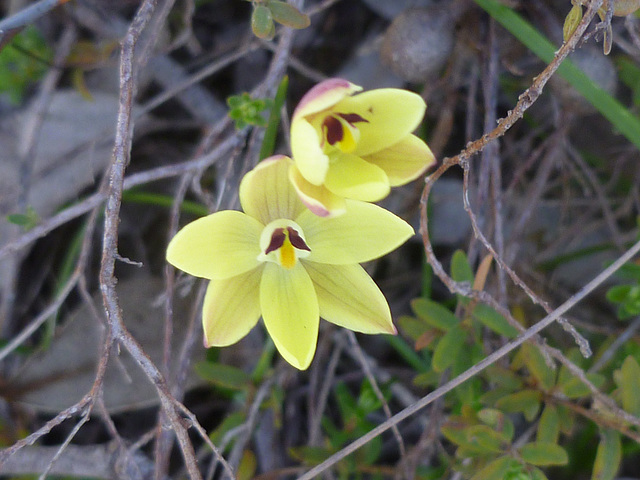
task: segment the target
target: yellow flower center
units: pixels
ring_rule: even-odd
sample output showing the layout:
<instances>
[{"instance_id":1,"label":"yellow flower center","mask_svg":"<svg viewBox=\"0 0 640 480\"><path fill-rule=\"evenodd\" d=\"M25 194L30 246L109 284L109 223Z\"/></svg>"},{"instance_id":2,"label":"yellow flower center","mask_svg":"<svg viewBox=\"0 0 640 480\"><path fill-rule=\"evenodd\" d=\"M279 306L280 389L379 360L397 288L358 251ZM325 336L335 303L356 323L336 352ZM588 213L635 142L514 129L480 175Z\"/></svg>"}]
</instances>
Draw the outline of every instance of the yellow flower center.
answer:
<instances>
[{"instance_id":1,"label":"yellow flower center","mask_svg":"<svg viewBox=\"0 0 640 480\"><path fill-rule=\"evenodd\" d=\"M323 133L323 146L325 151L331 147L336 148L345 153L351 153L356 149L360 134L358 129L355 124L359 122L369 122L359 115L354 113L336 113L326 116L322 122L321 128Z\"/></svg>"},{"instance_id":2,"label":"yellow flower center","mask_svg":"<svg viewBox=\"0 0 640 480\"><path fill-rule=\"evenodd\" d=\"M293 268L299 258L304 258L310 255L311 252L304 238L302 230L299 225L290 220L281 219L273 221L266 226L261 234L260 243L261 252L258 256L258 261L268 261L276 263L287 269Z\"/></svg>"}]
</instances>

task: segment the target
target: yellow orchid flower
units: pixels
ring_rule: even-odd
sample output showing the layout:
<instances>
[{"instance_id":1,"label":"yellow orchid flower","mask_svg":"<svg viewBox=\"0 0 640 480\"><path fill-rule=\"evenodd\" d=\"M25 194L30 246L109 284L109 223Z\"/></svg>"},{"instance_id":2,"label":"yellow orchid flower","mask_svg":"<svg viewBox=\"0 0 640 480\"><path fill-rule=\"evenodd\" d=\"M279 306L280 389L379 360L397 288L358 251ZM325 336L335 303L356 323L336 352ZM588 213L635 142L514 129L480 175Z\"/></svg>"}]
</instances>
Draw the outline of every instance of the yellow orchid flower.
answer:
<instances>
[{"instance_id":1,"label":"yellow orchid flower","mask_svg":"<svg viewBox=\"0 0 640 480\"><path fill-rule=\"evenodd\" d=\"M261 315L268 331L281 355L296 368L303 370L308 367L315 353L320 317L335 324L363 333L396 333L386 299L374 282L359 264L379 257L395 249L414 234L412 227L403 220L379 206L354 200L346 200L346 212L339 217L321 218L305 208L288 179L292 161L289 157L278 155L265 160L242 179L239 196L244 213L237 211L221 211L199 219L182 228L171 241L167 250L167 262L192 275L210 279L203 306L203 324L206 346L226 346L237 342L255 326Z\"/></svg>"},{"instance_id":2,"label":"yellow orchid flower","mask_svg":"<svg viewBox=\"0 0 640 480\"><path fill-rule=\"evenodd\" d=\"M328 216L340 214L346 210L345 198L374 202L387 196L391 187L405 184L417 178L436 161L427 144L411 133L421 122L427 106L419 95L402 89L384 88L353 95L363 89L343 79L334 78L321 82L304 95L294 112L291 125L291 149L295 165L290 172L290 179L303 202L317 215Z\"/></svg>"}]
</instances>

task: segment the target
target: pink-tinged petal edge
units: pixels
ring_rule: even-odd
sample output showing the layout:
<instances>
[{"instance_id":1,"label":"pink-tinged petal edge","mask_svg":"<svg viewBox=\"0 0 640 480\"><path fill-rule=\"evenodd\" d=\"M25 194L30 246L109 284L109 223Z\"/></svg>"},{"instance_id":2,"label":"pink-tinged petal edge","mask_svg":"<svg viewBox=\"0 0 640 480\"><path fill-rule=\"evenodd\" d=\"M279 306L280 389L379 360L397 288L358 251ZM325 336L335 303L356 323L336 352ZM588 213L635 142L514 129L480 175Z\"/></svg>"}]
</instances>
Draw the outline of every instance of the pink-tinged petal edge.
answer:
<instances>
[{"instance_id":1,"label":"pink-tinged petal edge","mask_svg":"<svg viewBox=\"0 0 640 480\"><path fill-rule=\"evenodd\" d=\"M346 80L339 78L332 78L321 82L310 89L301 99L295 109L292 117L292 121L299 116L307 116L332 107L344 98L362 90L362 87L356 85Z\"/></svg>"},{"instance_id":2,"label":"pink-tinged petal edge","mask_svg":"<svg viewBox=\"0 0 640 480\"><path fill-rule=\"evenodd\" d=\"M340 215L346 211L346 204L344 199L334 194L323 186L316 186L305 180L295 165L291 165L289 172L289 178L301 201L313 214L322 217L332 217Z\"/></svg>"}]
</instances>

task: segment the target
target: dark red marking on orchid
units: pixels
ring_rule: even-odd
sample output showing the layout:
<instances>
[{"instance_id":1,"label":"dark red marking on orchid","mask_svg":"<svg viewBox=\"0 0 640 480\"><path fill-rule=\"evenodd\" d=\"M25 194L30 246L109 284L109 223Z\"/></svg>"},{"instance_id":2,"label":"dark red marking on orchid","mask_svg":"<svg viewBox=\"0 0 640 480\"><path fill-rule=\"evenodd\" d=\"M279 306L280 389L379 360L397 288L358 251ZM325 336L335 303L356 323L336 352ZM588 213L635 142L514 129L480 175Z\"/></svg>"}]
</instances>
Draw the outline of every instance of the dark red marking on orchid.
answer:
<instances>
[{"instance_id":1,"label":"dark red marking on orchid","mask_svg":"<svg viewBox=\"0 0 640 480\"><path fill-rule=\"evenodd\" d=\"M272 235L271 240L269 245L265 251L265 255L270 253L279 249L283 246L284 242L286 236L284 232L284 228L278 228L274 230Z\"/></svg>"},{"instance_id":2,"label":"dark red marking on orchid","mask_svg":"<svg viewBox=\"0 0 640 480\"><path fill-rule=\"evenodd\" d=\"M299 250L303 250L310 251L310 249L305 242L299 235L297 231L291 227L286 227L289 235L289 239L292 245Z\"/></svg>"},{"instance_id":3,"label":"dark red marking on orchid","mask_svg":"<svg viewBox=\"0 0 640 480\"><path fill-rule=\"evenodd\" d=\"M342 140L344 135L343 128L339 120L332 116L327 116L324 120L322 125L325 136L329 144L333 145Z\"/></svg>"},{"instance_id":4,"label":"dark red marking on orchid","mask_svg":"<svg viewBox=\"0 0 640 480\"><path fill-rule=\"evenodd\" d=\"M337 115L346 121L353 127L355 123L362 122L368 123L370 122L361 116L355 113L338 113Z\"/></svg>"}]
</instances>

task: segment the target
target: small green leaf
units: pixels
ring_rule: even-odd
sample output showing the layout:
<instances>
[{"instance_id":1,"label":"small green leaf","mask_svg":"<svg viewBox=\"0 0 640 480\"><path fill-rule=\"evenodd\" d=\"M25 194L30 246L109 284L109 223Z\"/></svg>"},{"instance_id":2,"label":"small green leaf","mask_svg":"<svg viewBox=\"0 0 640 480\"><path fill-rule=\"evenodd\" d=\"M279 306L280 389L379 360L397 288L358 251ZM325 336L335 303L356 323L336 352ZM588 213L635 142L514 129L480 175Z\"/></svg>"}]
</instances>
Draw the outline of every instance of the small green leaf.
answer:
<instances>
[{"instance_id":1,"label":"small green leaf","mask_svg":"<svg viewBox=\"0 0 640 480\"><path fill-rule=\"evenodd\" d=\"M217 386L234 390L243 390L251 384L251 379L249 374L233 366L209 362L199 362L194 367L197 374L207 381Z\"/></svg>"},{"instance_id":2,"label":"small green leaf","mask_svg":"<svg viewBox=\"0 0 640 480\"><path fill-rule=\"evenodd\" d=\"M334 452L326 448L322 447L304 446L294 447L288 449L289 454L293 459L301 462L307 465L316 465L327 459Z\"/></svg>"},{"instance_id":3,"label":"small green leaf","mask_svg":"<svg viewBox=\"0 0 640 480\"><path fill-rule=\"evenodd\" d=\"M574 399L585 397L591 395L591 391L586 384L583 383L579 378L571 376L571 377L561 384L561 391L567 398ZM595 386L601 386L606 380L604 376L600 374L588 374L587 377Z\"/></svg>"},{"instance_id":4,"label":"small green leaf","mask_svg":"<svg viewBox=\"0 0 640 480\"><path fill-rule=\"evenodd\" d=\"M528 470L528 475L526 480L548 480L548 479L545 474L541 470L536 467L530 467Z\"/></svg>"},{"instance_id":5,"label":"small green leaf","mask_svg":"<svg viewBox=\"0 0 640 480\"><path fill-rule=\"evenodd\" d=\"M479 411L477 415L481 421L496 431L502 438L505 443L509 443L513 438L515 431L514 425L510 418L501 411L500 410L487 408Z\"/></svg>"},{"instance_id":6,"label":"small green leaf","mask_svg":"<svg viewBox=\"0 0 640 480\"><path fill-rule=\"evenodd\" d=\"M451 275L454 280L458 282L467 282L472 284L474 279L474 275L465 253L461 250L454 251L451 261Z\"/></svg>"},{"instance_id":7,"label":"small green leaf","mask_svg":"<svg viewBox=\"0 0 640 480\"><path fill-rule=\"evenodd\" d=\"M449 330L439 341L434 351L432 362L433 369L437 372L442 372L451 366L456 359L466 340L467 336L466 332L461 327L456 325Z\"/></svg>"},{"instance_id":8,"label":"small green leaf","mask_svg":"<svg viewBox=\"0 0 640 480\"><path fill-rule=\"evenodd\" d=\"M503 397L496 402L496 407L508 413L513 413L522 412L528 421L533 421L539 411L542 395L539 391L526 389Z\"/></svg>"},{"instance_id":9,"label":"small green leaf","mask_svg":"<svg viewBox=\"0 0 640 480\"><path fill-rule=\"evenodd\" d=\"M630 295L632 290L632 285L618 285L610 288L606 293L606 297L610 302L615 303L621 303L625 301Z\"/></svg>"},{"instance_id":10,"label":"small green leaf","mask_svg":"<svg viewBox=\"0 0 640 480\"><path fill-rule=\"evenodd\" d=\"M256 470L257 466L257 460L255 454L249 450L245 450L243 454L237 469L236 474L236 480L250 480L255 477Z\"/></svg>"},{"instance_id":11,"label":"small green leaf","mask_svg":"<svg viewBox=\"0 0 640 480\"><path fill-rule=\"evenodd\" d=\"M559 422L560 430L563 434L570 435L572 432L574 427L575 421L575 416L571 410L566 407L562 405L558 405Z\"/></svg>"},{"instance_id":12,"label":"small green leaf","mask_svg":"<svg viewBox=\"0 0 640 480\"><path fill-rule=\"evenodd\" d=\"M509 369L494 364L486 370L488 379L494 384L501 387L505 390L512 391L518 390L522 388L523 382L519 375Z\"/></svg>"},{"instance_id":13,"label":"small green leaf","mask_svg":"<svg viewBox=\"0 0 640 480\"><path fill-rule=\"evenodd\" d=\"M26 213L22 214L23 213L10 214L6 217L8 222L17 225L21 227L26 231L30 230L36 226L40 221L40 217L33 208L33 207L29 205L26 210Z\"/></svg>"},{"instance_id":14,"label":"small green leaf","mask_svg":"<svg viewBox=\"0 0 640 480\"><path fill-rule=\"evenodd\" d=\"M550 368L538 347L529 343L524 343L521 348L524 362L529 371L537 381L541 387L546 390L550 390L555 385L556 372Z\"/></svg>"},{"instance_id":15,"label":"small green leaf","mask_svg":"<svg viewBox=\"0 0 640 480\"><path fill-rule=\"evenodd\" d=\"M620 380L619 385L621 392L621 400L623 408L628 412L636 416L640 416L640 366L633 356L629 355L624 361L620 370Z\"/></svg>"},{"instance_id":16,"label":"small green leaf","mask_svg":"<svg viewBox=\"0 0 640 480\"><path fill-rule=\"evenodd\" d=\"M308 27L310 24L309 16L300 12L297 8L283 1L269 0L267 6L271 12L273 20L288 27L296 29L302 29Z\"/></svg>"},{"instance_id":17,"label":"small green leaf","mask_svg":"<svg viewBox=\"0 0 640 480\"><path fill-rule=\"evenodd\" d=\"M563 30L563 38L566 43L567 39L574 33L583 16L582 11L582 7L579 5L573 5L569 13L565 19Z\"/></svg>"},{"instance_id":18,"label":"small green leaf","mask_svg":"<svg viewBox=\"0 0 640 480\"><path fill-rule=\"evenodd\" d=\"M271 10L266 5L259 4L254 7L251 19L251 25L253 33L259 38L264 39L269 39L273 37L275 27L274 26Z\"/></svg>"},{"instance_id":19,"label":"small green leaf","mask_svg":"<svg viewBox=\"0 0 640 480\"><path fill-rule=\"evenodd\" d=\"M471 480L499 480L512 479L514 473L521 470L521 466L519 462L513 458L508 456L501 456L489 463L472 477Z\"/></svg>"},{"instance_id":20,"label":"small green leaf","mask_svg":"<svg viewBox=\"0 0 640 480\"><path fill-rule=\"evenodd\" d=\"M519 453L524 461L530 464L538 466L565 465L568 463L568 456L566 450L555 443L543 442L532 442L524 445L519 449Z\"/></svg>"},{"instance_id":21,"label":"small green leaf","mask_svg":"<svg viewBox=\"0 0 640 480\"><path fill-rule=\"evenodd\" d=\"M518 330L514 327L499 313L488 305L478 304L473 311L474 318L496 333L504 336L508 338L514 338L519 334Z\"/></svg>"},{"instance_id":22,"label":"small green leaf","mask_svg":"<svg viewBox=\"0 0 640 480\"><path fill-rule=\"evenodd\" d=\"M428 326L422 321L412 317L404 315L398 318L397 323L402 333L410 338L415 341L419 338L426 332L433 327Z\"/></svg>"},{"instance_id":23,"label":"small green leaf","mask_svg":"<svg viewBox=\"0 0 640 480\"><path fill-rule=\"evenodd\" d=\"M459 324L459 319L449 310L440 304L431 300L423 298L416 298L411 303L412 308L418 317L426 323L441 330L446 331Z\"/></svg>"},{"instance_id":24,"label":"small green leaf","mask_svg":"<svg viewBox=\"0 0 640 480\"><path fill-rule=\"evenodd\" d=\"M209 436L212 442L216 445L221 443L226 433L232 429L241 425L246 421L246 415L242 412L233 412L233 413L226 415L222 421Z\"/></svg>"},{"instance_id":25,"label":"small green leaf","mask_svg":"<svg viewBox=\"0 0 640 480\"><path fill-rule=\"evenodd\" d=\"M622 448L621 444L620 433L611 429L602 429L600 432L600 441L597 450L592 473L591 480L610 480L614 479L619 469L622 456Z\"/></svg>"},{"instance_id":26,"label":"small green leaf","mask_svg":"<svg viewBox=\"0 0 640 480\"><path fill-rule=\"evenodd\" d=\"M467 428L465 433L468 444L477 448L480 453L499 453L503 451L505 447L504 437L493 429L485 425L475 425Z\"/></svg>"},{"instance_id":27,"label":"small green leaf","mask_svg":"<svg viewBox=\"0 0 640 480\"><path fill-rule=\"evenodd\" d=\"M560 432L560 424L557 406L550 404L546 404L539 420L536 438L537 442L557 443Z\"/></svg>"}]
</instances>

